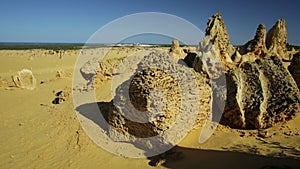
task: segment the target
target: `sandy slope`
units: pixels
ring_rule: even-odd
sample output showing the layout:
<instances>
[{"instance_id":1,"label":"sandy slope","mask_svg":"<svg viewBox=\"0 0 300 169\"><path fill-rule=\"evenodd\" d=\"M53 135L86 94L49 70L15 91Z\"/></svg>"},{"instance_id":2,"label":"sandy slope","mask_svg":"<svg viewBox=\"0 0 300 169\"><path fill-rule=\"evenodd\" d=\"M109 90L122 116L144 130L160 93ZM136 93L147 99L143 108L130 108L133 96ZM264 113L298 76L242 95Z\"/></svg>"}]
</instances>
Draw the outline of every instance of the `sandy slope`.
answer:
<instances>
[{"instance_id":1,"label":"sandy slope","mask_svg":"<svg viewBox=\"0 0 300 169\"><path fill-rule=\"evenodd\" d=\"M55 93L72 86L72 73L79 51L67 51L62 57L57 54L42 50L28 50L24 51L0 51L0 119L0 168L154 168L148 165L150 159L129 159L117 156L104 150L93 143L81 128L76 116L71 98L61 104L53 105L52 101L55 97ZM177 161L167 158L166 163L156 168L242 168L257 169L270 165L284 168L284 166L296 169L300 167L300 114L295 119L285 124L281 124L268 130L268 138L259 137L259 131L248 131L234 130L221 125L211 138L203 144L198 143L200 129L194 130L174 149L183 153L184 159ZM24 68L31 69L37 79L37 87L33 91L12 87L11 75ZM98 102L109 102L112 97L110 80L104 80L96 91ZM121 58L131 53L131 49L121 48L110 53L109 58ZM64 72L61 77L56 77L58 71Z\"/></svg>"}]
</instances>

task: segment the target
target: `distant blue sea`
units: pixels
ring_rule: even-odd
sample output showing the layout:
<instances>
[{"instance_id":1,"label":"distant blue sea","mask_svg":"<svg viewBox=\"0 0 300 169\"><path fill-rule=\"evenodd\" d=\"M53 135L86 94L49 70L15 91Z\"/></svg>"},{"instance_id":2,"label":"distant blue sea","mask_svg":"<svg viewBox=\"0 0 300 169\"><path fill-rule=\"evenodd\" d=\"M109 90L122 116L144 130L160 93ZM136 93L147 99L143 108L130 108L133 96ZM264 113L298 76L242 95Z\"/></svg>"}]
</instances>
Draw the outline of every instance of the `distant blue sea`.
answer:
<instances>
[{"instance_id":1,"label":"distant blue sea","mask_svg":"<svg viewBox=\"0 0 300 169\"><path fill-rule=\"evenodd\" d=\"M32 49L36 49L63 50L68 50L81 49L84 47L95 47L114 46L170 46L170 44L148 44L130 43L116 43L116 44L96 43L91 44L90 42L89 44L83 43L50 43L44 42L46 43L34 42L0 42L0 50L19 50Z\"/></svg>"}]
</instances>

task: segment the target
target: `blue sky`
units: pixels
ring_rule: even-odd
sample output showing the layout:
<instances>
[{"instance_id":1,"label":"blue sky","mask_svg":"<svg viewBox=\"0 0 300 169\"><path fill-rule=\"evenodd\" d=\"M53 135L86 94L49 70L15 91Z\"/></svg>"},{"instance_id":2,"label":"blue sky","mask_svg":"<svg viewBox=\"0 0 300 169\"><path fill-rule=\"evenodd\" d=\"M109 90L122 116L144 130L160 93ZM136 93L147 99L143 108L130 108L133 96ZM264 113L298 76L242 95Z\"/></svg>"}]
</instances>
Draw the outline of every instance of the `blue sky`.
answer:
<instances>
[{"instance_id":1,"label":"blue sky","mask_svg":"<svg viewBox=\"0 0 300 169\"><path fill-rule=\"evenodd\" d=\"M130 14L142 12L161 12L171 14L185 19L193 24L203 31L205 31L207 21L209 17L217 12L221 12L230 36L230 41L234 44L243 44L254 37L255 31L259 23L264 23L269 30L279 18L283 18L287 20L288 40L290 44L300 45L300 3L296 0L268 0L262 1L254 0L250 1L234 0L208 0L204 1L198 0L191 1L191 0L178 1L170 0L137 0L124 1L114 0L103 1L97 0L38 0L0 0L0 42L86 42L92 34L105 25L116 19ZM130 40L145 42L148 38L136 37ZM165 37L157 37L163 42L167 42L169 39ZM148 40L153 41L154 37L150 37Z\"/></svg>"}]
</instances>

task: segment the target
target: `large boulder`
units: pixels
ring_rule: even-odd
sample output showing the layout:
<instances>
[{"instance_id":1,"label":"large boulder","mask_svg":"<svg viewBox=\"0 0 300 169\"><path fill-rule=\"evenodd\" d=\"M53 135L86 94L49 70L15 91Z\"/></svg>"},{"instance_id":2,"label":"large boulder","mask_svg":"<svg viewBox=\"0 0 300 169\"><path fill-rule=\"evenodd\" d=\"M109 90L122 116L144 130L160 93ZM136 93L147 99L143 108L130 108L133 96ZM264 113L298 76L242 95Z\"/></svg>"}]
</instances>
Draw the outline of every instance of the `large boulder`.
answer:
<instances>
[{"instance_id":1,"label":"large boulder","mask_svg":"<svg viewBox=\"0 0 300 169\"><path fill-rule=\"evenodd\" d=\"M234 128L251 129L262 129L272 127L277 123L289 120L300 110L299 103L300 105L300 94L296 84L284 66L279 58L274 56L258 59L254 62L244 62L237 68L230 71L227 75L227 101L221 123Z\"/></svg>"},{"instance_id":2,"label":"large boulder","mask_svg":"<svg viewBox=\"0 0 300 169\"><path fill-rule=\"evenodd\" d=\"M279 19L272 28L268 31L266 41L266 46L268 50L270 56L277 56L283 59L284 59L288 60L289 58L287 52L287 36L286 21L283 19Z\"/></svg>"},{"instance_id":3,"label":"large boulder","mask_svg":"<svg viewBox=\"0 0 300 169\"><path fill-rule=\"evenodd\" d=\"M154 149L160 147L162 148L166 146L171 145L181 140L186 133L191 129L196 121L199 109L198 88L197 79L190 70L183 65L178 64L172 60L172 56L168 52L155 51L144 57L138 65L136 73L132 75L130 79L122 83L116 90L116 95L113 100L108 115L108 123L110 124L109 133L110 138L116 141L124 141L136 143L148 150L158 151ZM151 138L146 141L142 138Z\"/></svg>"},{"instance_id":4,"label":"large boulder","mask_svg":"<svg viewBox=\"0 0 300 169\"><path fill-rule=\"evenodd\" d=\"M119 105L114 109L110 115L110 124L119 129L121 129L119 125L121 121L125 122L122 128L127 127L129 133L137 137L152 137L157 135L168 129L175 122L176 118L179 113L180 94L179 88L174 79L164 71L155 69L147 69L137 73L130 82L129 87L129 99L127 104L123 104L128 108L131 103L136 110L136 114L134 109L123 109L123 105ZM119 98L115 98L115 100L122 101L122 97L125 97L122 92L117 92ZM118 108L123 110L123 115L118 113ZM148 123L142 123L143 119L147 119ZM134 122L134 120L129 120L136 118L138 122ZM159 114L164 112L165 110L165 114ZM116 115L120 118L115 118ZM120 90L124 86L121 86ZM124 117L126 114L128 117Z\"/></svg>"},{"instance_id":5,"label":"large boulder","mask_svg":"<svg viewBox=\"0 0 300 169\"><path fill-rule=\"evenodd\" d=\"M290 65L289 65L288 69L292 75L297 84L299 89L300 89L300 53L298 53L294 55Z\"/></svg>"},{"instance_id":6,"label":"large boulder","mask_svg":"<svg viewBox=\"0 0 300 169\"><path fill-rule=\"evenodd\" d=\"M220 13L217 13L208 20L206 31L205 38L209 39L214 46L214 47L216 51L219 55L221 61L225 63L229 63L232 62L231 56L234 54L235 50L235 49L230 43L229 37L227 32L225 24Z\"/></svg>"}]
</instances>

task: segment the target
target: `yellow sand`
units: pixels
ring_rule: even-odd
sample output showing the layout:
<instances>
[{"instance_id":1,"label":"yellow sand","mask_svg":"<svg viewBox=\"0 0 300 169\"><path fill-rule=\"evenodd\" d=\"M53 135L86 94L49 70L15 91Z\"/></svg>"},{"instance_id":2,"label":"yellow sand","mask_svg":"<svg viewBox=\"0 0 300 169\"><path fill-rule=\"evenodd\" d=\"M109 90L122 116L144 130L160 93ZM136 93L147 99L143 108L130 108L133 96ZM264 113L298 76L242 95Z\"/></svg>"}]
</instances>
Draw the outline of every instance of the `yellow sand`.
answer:
<instances>
[{"instance_id":1,"label":"yellow sand","mask_svg":"<svg viewBox=\"0 0 300 169\"><path fill-rule=\"evenodd\" d=\"M72 73L79 51L66 51L61 57L46 50L1 50L0 55L0 159L0 168L94 168L131 169L152 168L148 163L150 159L130 159L117 156L97 146L84 132L77 119L71 98L64 102L56 105L52 104L56 92L72 87ZM175 149L184 153L184 159L177 161L167 160L166 163L155 168L211 168L215 169L226 168L238 169L242 168L257 169L270 165L279 167L288 166L295 169L300 167L300 113L296 118L285 124L281 124L268 130L269 138L259 138L257 130L249 131L235 130L220 125L211 138L203 144L198 143L200 129L193 130ZM38 84L34 90L19 89L13 86L11 76L23 68L32 70ZM106 79L96 91L98 101L109 102L112 98L110 91L110 81ZM132 53L131 49L123 47L117 49L110 53L108 58L122 58ZM60 70L60 75L56 74Z\"/></svg>"}]
</instances>

